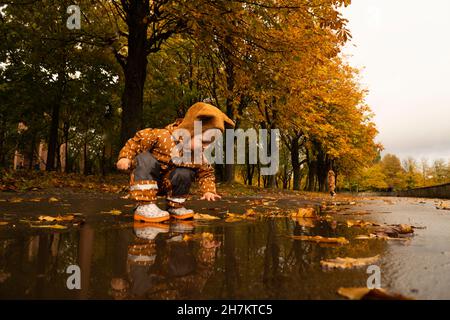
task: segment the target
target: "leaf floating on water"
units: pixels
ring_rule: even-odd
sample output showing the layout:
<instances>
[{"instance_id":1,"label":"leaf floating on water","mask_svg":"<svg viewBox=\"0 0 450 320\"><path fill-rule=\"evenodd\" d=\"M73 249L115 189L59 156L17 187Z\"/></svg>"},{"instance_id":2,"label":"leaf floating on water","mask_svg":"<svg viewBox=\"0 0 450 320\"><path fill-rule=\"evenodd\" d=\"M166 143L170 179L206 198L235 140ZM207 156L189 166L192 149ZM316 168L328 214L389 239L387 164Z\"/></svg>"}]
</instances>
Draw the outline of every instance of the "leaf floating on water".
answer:
<instances>
[{"instance_id":1,"label":"leaf floating on water","mask_svg":"<svg viewBox=\"0 0 450 320\"><path fill-rule=\"evenodd\" d=\"M344 245L349 243L349 242L346 238L342 237L336 238L328 238L320 236L289 236L295 240L305 241L321 243L340 244Z\"/></svg>"},{"instance_id":2,"label":"leaf floating on water","mask_svg":"<svg viewBox=\"0 0 450 320\"><path fill-rule=\"evenodd\" d=\"M378 236L383 237L387 237L398 238L402 236L403 235L412 235L414 232L413 227L409 225L403 224L399 224L401 225L385 225L377 227L377 228L372 232Z\"/></svg>"},{"instance_id":3,"label":"leaf floating on water","mask_svg":"<svg viewBox=\"0 0 450 320\"><path fill-rule=\"evenodd\" d=\"M376 239L389 241L393 240L394 241L405 241L405 242L410 240L410 238L394 238L387 236L378 235L374 234L370 234L368 235L361 235L354 238L357 240L367 240Z\"/></svg>"},{"instance_id":4,"label":"leaf floating on water","mask_svg":"<svg viewBox=\"0 0 450 320\"><path fill-rule=\"evenodd\" d=\"M120 215L122 212L120 210L116 209L112 209L111 211L102 211L102 213L104 213L114 215Z\"/></svg>"},{"instance_id":5,"label":"leaf floating on water","mask_svg":"<svg viewBox=\"0 0 450 320\"><path fill-rule=\"evenodd\" d=\"M212 233L206 232L202 232L204 233L188 234L184 234L183 236L183 240L186 241L197 240L201 239L212 240L214 239L214 235Z\"/></svg>"},{"instance_id":6,"label":"leaf floating on water","mask_svg":"<svg viewBox=\"0 0 450 320\"><path fill-rule=\"evenodd\" d=\"M0 226L3 226L8 225L8 222L4 221L0 221Z\"/></svg>"},{"instance_id":7,"label":"leaf floating on water","mask_svg":"<svg viewBox=\"0 0 450 320\"><path fill-rule=\"evenodd\" d=\"M18 197L12 197L14 198L10 198L9 201L11 203L19 203L23 201L23 199Z\"/></svg>"},{"instance_id":8,"label":"leaf floating on water","mask_svg":"<svg viewBox=\"0 0 450 320\"><path fill-rule=\"evenodd\" d=\"M52 197L48 199L48 202L52 203L53 202L57 202L60 200L55 197Z\"/></svg>"},{"instance_id":9,"label":"leaf floating on water","mask_svg":"<svg viewBox=\"0 0 450 320\"><path fill-rule=\"evenodd\" d=\"M255 220L256 218L251 215L245 214L241 214L227 213L227 217L225 220L225 222L229 223L233 222L237 222L245 220Z\"/></svg>"},{"instance_id":10,"label":"leaf floating on water","mask_svg":"<svg viewBox=\"0 0 450 320\"><path fill-rule=\"evenodd\" d=\"M35 202L41 202L42 200L42 198L33 198L28 201Z\"/></svg>"},{"instance_id":11,"label":"leaf floating on water","mask_svg":"<svg viewBox=\"0 0 450 320\"><path fill-rule=\"evenodd\" d=\"M74 220L74 215L69 215L65 216L55 216L57 217L49 216L40 216L37 218L41 221L53 222L56 221L70 221Z\"/></svg>"},{"instance_id":12,"label":"leaf floating on water","mask_svg":"<svg viewBox=\"0 0 450 320\"><path fill-rule=\"evenodd\" d=\"M194 220L216 220L221 218L214 216L206 214L196 213L194 215Z\"/></svg>"},{"instance_id":13,"label":"leaf floating on water","mask_svg":"<svg viewBox=\"0 0 450 320\"><path fill-rule=\"evenodd\" d=\"M225 222L230 223L243 221L243 219L234 217L227 217L229 218L225 219Z\"/></svg>"},{"instance_id":14,"label":"leaf floating on water","mask_svg":"<svg viewBox=\"0 0 450 320\"><path fill-rule=\"evenodd\" d=\"M67 227L62 225L56 224L54 225L30 225L30 227L35 228L41 228L58 229L67 229Z\"/></svg>"},{"instance_id":15,"label":"leaf floating on water","mask_svg":"<svg viewBox=\"0 0 450 320\"><path fill-rule=\"evenodd\" d=\"M376 256L367 258L340 258L324 260L320 261L321 266L326 269L347 269L356 268L372 264L379 260L379 255Z\"/></svg>"},{"instance_id":16,"label":"leaf floating on water","mask_svg":"<svg viewBox=\"0 0 450 320\"><path fill-rule=\"evenodd\" d=\"M372 222L369 222L361 220L349 220L346 222L348 227L355 227L353 226L360 227L377 226L379 226L380 225Z\"/></svg>"},{"instance_id":17,"label":"leaf floating on water","mask_svg":"<svg viewBox=\"0 0 450 320\"><path fill-rule=\"evenodd\" d=\"M414 299L398 294L394 294L390 293L383 289L372 289L361 287L363 288L344 288L342 287L338 289L338 294L351 300L412 300Z\"/></svg>"}]
</instances>

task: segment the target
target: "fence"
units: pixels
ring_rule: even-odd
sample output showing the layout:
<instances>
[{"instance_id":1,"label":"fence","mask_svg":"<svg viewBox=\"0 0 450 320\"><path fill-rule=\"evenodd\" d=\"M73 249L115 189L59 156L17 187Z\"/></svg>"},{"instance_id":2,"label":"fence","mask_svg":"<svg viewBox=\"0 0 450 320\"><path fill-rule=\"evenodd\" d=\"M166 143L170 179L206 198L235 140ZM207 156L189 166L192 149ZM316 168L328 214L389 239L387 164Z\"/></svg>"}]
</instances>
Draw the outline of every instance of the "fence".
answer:
<instances>
[{"instance_id":1,"label":"fence","mask_svg":"<svg viewBox=\"0 0 450 320\"><path fill-rule=\"evenodd\" d=\"M441 185L426 187L408 190L396 192L397 196L404 197L410 197L433 198L439 198L450 199L450 183L449 183Z\"/></svg>"}]
</instances>

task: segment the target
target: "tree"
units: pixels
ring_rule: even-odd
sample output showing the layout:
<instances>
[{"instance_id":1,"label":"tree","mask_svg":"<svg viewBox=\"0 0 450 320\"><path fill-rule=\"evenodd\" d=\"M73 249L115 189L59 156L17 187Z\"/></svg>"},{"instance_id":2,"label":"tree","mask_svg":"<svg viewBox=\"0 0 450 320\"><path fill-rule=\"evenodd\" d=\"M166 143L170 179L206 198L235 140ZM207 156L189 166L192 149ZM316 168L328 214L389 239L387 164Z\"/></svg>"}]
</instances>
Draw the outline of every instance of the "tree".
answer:
<instances>
[{"instance_id":1,"label":"tree","mask_svg":"<svg viewBox=\"0 0 450 320\"><path fill-rule=\"evenodd\" d=\"M397 190L401 189L404 185L403 176L405 172L401 165L400 159L396 156L392 154L386 154L383 158L381 162L382 168L384 173L386 177L386 182L391 190Z\"/></svg>"}]
</instances>

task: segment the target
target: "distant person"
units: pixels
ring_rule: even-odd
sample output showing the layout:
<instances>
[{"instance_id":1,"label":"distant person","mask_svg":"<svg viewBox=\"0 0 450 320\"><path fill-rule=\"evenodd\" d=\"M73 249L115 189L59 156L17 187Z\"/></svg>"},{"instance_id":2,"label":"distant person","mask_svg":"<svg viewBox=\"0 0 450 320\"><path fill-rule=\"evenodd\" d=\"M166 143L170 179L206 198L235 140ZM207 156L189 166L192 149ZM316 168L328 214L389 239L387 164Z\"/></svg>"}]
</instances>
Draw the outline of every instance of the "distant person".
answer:
<instances>
[{"instance_id":1,"label":"distant person","mask_svg":"<svg viewBox=\"0 0 450 320\"><path fill-rule=\"evenodd\" d=\"M336 193L335 191L336 185L335 173L331 168L328 172L328 184L329 190L331 197L335 197Z\"/></svg>"}]
</instances>

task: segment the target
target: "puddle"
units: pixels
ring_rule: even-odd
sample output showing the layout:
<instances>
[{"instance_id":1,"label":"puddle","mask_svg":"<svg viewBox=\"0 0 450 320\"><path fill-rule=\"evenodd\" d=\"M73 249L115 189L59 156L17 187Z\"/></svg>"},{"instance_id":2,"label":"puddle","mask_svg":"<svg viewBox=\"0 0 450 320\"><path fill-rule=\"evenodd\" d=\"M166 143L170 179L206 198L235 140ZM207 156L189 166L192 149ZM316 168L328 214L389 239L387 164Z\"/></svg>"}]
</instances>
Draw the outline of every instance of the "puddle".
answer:
<instances>
[{"instance_id":1,"label":"puddle","mask_svg":"<svg viewBox=\"0 0 450 320\"><path fill-rule=\"evenodd\" d=\"M173 222L165 224L144 224L125 222L116 223L114 227L110 227L101 222L84 224L80 229L65 232L41 231L0 241L0 271L7 276L0 284L0 298L75 298L130 299L136 298L163 299L285 299L337 298L335 293L338 287L364 284L366 277L365 270L324 272L319 265L321 259L339 256L366 256L380 254L385 250L386 244L378 241L360 241L344 246L329 245L293 240L287 235L321 235L325 237L346 236L350 239L356 235L352 229L324 221L317 223L312 227L287 218L266 218L254 221L201 223L197 222ZM66 284L68 276L65 269L73 263L81 267L81 290L68 290Z\"/></svg>"},{"instance_id":2,"label":"puddle","mask_svg":"<svg viewBox=\"0 0 450 320\"><path fill-rule=\"evenodd\" d=\"M364 258L379 255L383 287L406 295L424 298L444 298L450 295L447 285L437 275L449 269L450 256L442 253L450 251L446 229L450 225L448 217L437 214L435 208L426 209L406 203L388 205L375 201L353 210L356 217L352 218L352 210L345 210L325 220L280 217L272 218L266 217L227 223L223 220L180 222L172 221L161 224L141 224L133 222L128 202L113 198L100 201L94 197L89 200L72 199L66 203L3 204L0 220L9 220L8 226L0 226L0 299L24 298L29 299L59 298L64 299L325 299L338 299L337 290L341 287L365 287L368 276L365 267L348 270L323 270L320 264L321 260L342 257ZM355 240L358 235L367 234L367 230L360 227L348 227L346 223L348 219L363 219L390 223L415 222L428 227L432 220L434 227L422 230L407 244L375 240ZM82 212L88 217L82 226L65 230L35 229L14 220L31 214ZM333 238L344 237L350 241L346 246L294 240L291 236L319 236ZM72 265L80 266L81 273L81 290L69 290L67 286L67 268ZM203 206L204 213L216 214L223 211L220 203L210 204L215 210L204 208L205 204L194 201L193 205ZM236 207L227 206L233 212L244 213L248 206L245 200L235 202ZM115 216L103 213L114 208L122 208L122 214ZM358 215L358 210L371 212L369 217ZM286 202L285 206L292 206L293 202Z\"/></svg>"}]
</instances>

